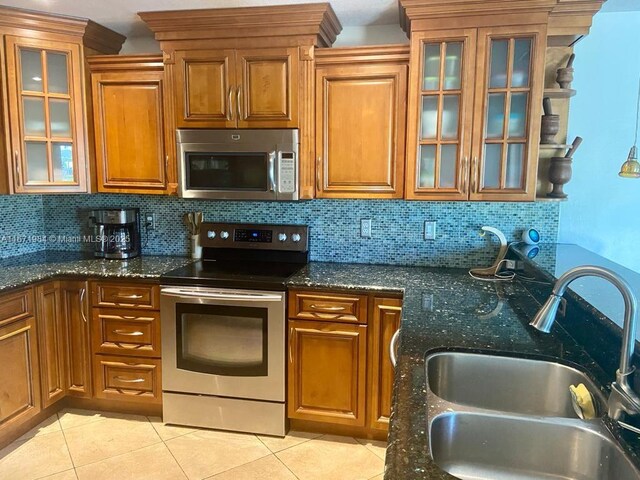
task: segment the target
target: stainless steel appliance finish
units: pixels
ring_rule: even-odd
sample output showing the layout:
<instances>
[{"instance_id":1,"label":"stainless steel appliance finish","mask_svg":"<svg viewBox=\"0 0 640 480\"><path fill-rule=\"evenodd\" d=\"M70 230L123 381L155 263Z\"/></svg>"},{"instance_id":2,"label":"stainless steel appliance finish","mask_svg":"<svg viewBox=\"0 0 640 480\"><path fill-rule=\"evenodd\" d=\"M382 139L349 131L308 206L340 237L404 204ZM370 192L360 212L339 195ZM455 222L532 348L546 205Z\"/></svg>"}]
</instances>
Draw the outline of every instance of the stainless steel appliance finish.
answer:
<instances>
[{"instance_id":1,"label":"stainless steel appliance finish","mask_svg":"<svg viewBox=\"0 0 640 480\"><path fill-rule=\"evenodd\" d=\"M587 266L575 267L568 271L557 280L548 299L530 323L534 328L545 333L549 333L555 319L562 296L572 281L585 276L595 276L608 281L621 292L625 307L622 342L619 368L616 373L616 379L611 386L611 392L608 403L608 415L623 427L640 435L640 430L620 420L624 413L634 416L640 415L640 397L633 389L629 380L636 368L632 364L636 339L637 307L637 300L629 284L617 274L610 270L596 266Z\"/></svg>"},{"instance_id":2,"label":"stainless steel appliance finish","mask_svg":"<svg viewBox=\"0 0 640 480\"><path fill-rule=\"evenodd\" d=\"M428 419L428 437L431 458L440 468L462 480L539 480L543 479L606 480L640 480L640 472L608 429L602 417L591 420L578 419L570 406L570 394L567 382L583 382L595 398L597 411L604 412L605 404L599 388L580 371L554 362L460 352L431 353L426 359Z\"/></svg>"},{"instance_id":3,"label":"stainless steel appliance finish","mask_svg":"<svg viewBox=\"0 0 640 480\"><path fill-rule=\"evenodd\" d=\"M299 199L299 138L297 129L195 130L183 129L176 132L179 181L178 195L185 198L288 201Z\"/></svg>"},{"instance_id":4,"label":"stainless steel appliance finish","mask_svg":"<svg viewBox=\"0 0 640 480\"><path fill-rule=\"evenodd\" d=\"M458 412L442 413L432 420L430 430L431 454L436 464L455 477L465 480L536 480L547 479L604 480L626 480L639 479L640 475L619 445L615 443L609 433L597 425L585 423L581 425L531 418L523 418Z\"/></svg>"},{"instance_id":5,"label":"stainless steel appliance finish","mask_svg":"<svg viewBox=\"0 0 640 480\"><path fill-rule=\"evenodd\" d=\"M111 259L126 259L135 257L139 255L141 246L140 237L140 216L139 209L135 208L114 208L110 209L105 209L95 210L91 212L90 217L94 225L95 246L94 253L96 257Z\"/></svg>"},{"instance_id":6,"label":"stainless steel appliance finish","mask_svg":"<svg viewBox=\"0 0 640 480\"><path fill-rule=\"evenodd\" d=\"M606 400L592 380L579 370L566 365L551 362L511 357L458 352L444 352L430 355L426 362L427 375L429 389L438 397L449 402L472 407L531 415L576 418L569 392L569 386L584 383L595 399L596 414L601 415L606 411Z\"/></svg>"},{"instance_id":7,"label":"stainless steel appliance finish","mask_svg":"<svg viewBox=\"0 0 640 480\"><path fill-rule=\"evenodd\" d=\"M212 223L203 223L201 229L203 260L167 273L162 277L161 310L163 353L163 420L167 423L190 425L281 436L285 434L285 397L286 279L308 262L308 230L307 226Z\"/></svg>"}]
</instances>

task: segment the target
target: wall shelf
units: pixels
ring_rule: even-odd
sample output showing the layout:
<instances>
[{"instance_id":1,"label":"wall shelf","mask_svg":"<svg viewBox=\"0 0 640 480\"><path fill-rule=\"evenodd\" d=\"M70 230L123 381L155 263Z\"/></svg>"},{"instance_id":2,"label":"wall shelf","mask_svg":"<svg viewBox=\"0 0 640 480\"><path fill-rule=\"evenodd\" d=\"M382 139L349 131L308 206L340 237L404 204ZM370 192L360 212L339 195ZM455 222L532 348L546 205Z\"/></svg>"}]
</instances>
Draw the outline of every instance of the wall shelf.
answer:
<instances>
[{"instance_id":1,"label":"wall shelf","mask_svg":"<svg viewBox=\"0 0 640 480\"><path fill-rule=\"evenodd\" d=\"M553 99L562 98L568 98L572 97L576 95L577 91L573 89L552 88L544 90L544 97L548 97Z\"/></svg>"},{"instance_id":2,"label":"wall shelf","mask_svg":"<svg viewBox=\"0 0 640 480\"><path fill-rule=\"evenodd\" d=\"M563 149L567 150L573 146L569 144L539 144L539 149L558 150Z\"/></svg>"},{"instance_id":3,"label":"wall shelf","mask_svg":"<svg viewBox=\"0 0 640 480\"><path fill-rule=\"evenodd\" d=\"M535 202L564 202L568 201L568 197L566 198L556 198L541 196L537 196L535 200Z\"/></svg>"}]
</instances>

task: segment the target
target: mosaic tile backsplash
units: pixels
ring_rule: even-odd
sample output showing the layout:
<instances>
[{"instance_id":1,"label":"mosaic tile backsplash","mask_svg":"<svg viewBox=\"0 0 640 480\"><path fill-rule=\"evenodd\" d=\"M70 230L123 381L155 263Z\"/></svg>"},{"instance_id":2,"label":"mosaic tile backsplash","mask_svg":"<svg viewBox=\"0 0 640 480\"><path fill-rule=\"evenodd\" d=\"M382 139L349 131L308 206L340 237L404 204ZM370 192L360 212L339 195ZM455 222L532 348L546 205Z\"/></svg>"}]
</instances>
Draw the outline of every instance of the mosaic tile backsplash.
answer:
<instances>
[{"instance_id":1,"label":"mosaic tile backsplash","mask_svg":"<svg viewBox=\"0 0 640 480\"><path fill-rule=\"evenodd\" d=\"M44 230L42 197L38 195L0 195L0 259L41 250L45 248L42 236Z\"/></svg>"},{"instance_id":2,"label":"mosaic tile backsplash","mask_svg":"<svg viewBox=\"0 0 640 480\"><path fill-rule=\"evenodd\" d=\"M205 221L299 224L309 224L311 259L317 261L459 267L464 268L492 263L497 247L487 238L480 237L478 233L481 225L490 225L501 229L510 240L515 240L524 228L535 227L540 231L544 242L555 242L557 238L559 215L558 204L553 202L537 203L493 203L419 202L380 200L320 200L280 203L190 200L164 197L101 194L97 195L43 195L44 227L48 238L55 238L46 245L49 249L70 250L90 249L91 245L78 243L77 236L91 233L87 219L87 212L93 208L116 207L139 207L142 215L154 212L157 216L156 230L149 233L147 244L143 230L143 254L188 255L188 240L186 230L182 223L183 213L190 211L203 211ZM436 240L424 241L424 220L437 221ZM360 238L360 221L363 217L372 219L372 238Z\"/></svg>"}]
</instances>

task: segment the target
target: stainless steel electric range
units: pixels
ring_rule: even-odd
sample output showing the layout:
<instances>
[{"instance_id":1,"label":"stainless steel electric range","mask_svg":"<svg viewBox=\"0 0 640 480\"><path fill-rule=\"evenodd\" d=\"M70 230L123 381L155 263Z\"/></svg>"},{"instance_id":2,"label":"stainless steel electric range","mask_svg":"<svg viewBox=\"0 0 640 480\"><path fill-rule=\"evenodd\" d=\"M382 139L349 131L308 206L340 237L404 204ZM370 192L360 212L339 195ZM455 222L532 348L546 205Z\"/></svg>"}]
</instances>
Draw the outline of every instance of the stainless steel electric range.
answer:
<instances>
[{"instance_id":1,"label":"stainless steel electric range","mask_svg":"<svg viewBox=\"0 0 640 480\"><path fill-rule=\"evenodd\" d=\"M203 223L201 228L202 260L162 275L161 308L163 363L163 421L167 423L284 436L285 430L286 280L308 263L308 227L296 225L278 225Z\"/></svg>"}]
</instances>

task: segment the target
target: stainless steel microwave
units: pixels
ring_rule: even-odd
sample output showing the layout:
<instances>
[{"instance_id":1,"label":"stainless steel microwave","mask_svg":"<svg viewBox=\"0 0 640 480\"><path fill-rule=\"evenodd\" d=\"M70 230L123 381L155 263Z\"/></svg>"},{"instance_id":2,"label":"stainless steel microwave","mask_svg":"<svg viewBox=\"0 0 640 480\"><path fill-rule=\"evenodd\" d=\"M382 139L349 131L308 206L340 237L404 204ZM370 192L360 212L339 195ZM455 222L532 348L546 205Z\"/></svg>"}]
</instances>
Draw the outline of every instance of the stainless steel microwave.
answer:
<instances>
[{"instance_id":1,"label":"stainless steel microwave","mask_svg":"<svg viewBox=\"0 0 640 480\"><path fill-rule=\"evenodd\" d=\"M299 173L299 134L297 129L198 130L192 129L179 129L176 134L177 138L179 185L178 190L179 196L187 198L290 201L299 199L298 177Z\"/></svg>"}]
</instances>

